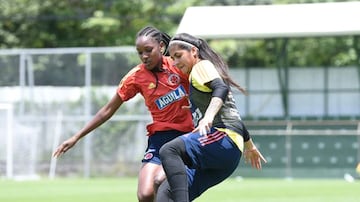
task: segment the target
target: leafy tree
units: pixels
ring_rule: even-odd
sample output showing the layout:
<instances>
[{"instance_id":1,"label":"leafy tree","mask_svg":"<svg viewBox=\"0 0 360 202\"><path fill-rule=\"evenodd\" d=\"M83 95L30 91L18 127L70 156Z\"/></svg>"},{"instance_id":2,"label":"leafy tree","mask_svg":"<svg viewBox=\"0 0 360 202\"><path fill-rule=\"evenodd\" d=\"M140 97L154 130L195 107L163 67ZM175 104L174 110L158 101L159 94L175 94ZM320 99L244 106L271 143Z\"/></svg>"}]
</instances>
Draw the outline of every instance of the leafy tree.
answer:
<instances>
[{"instance_id":1,"label":"leafy tree","mask_svg":"<svg viewBox=\"0 0 360 202\"><path fill-rule=\"evenodd\" d=\"M73 0L69 1L63 0L0 0L0 8L2 12L0 16L0 48L36 48L59 47L88 47L133 45L137 31L145 25L152 25L173 35L187 7L192 6L215 5L244 5L328 2L335 0L231 0L184 0L180 1L170 0L141 0L127 1L105 0ZM319 37L317 38L298 38L289 40L286 48L288 53L287 60L289 66L342 66L356 64L356 52L353 47L356 46L353 37ZM276 67L276 61L279 39L257 39L255 40L209 40L210 45L219 51L232 67Z\"/></svg>"}]
</instances>

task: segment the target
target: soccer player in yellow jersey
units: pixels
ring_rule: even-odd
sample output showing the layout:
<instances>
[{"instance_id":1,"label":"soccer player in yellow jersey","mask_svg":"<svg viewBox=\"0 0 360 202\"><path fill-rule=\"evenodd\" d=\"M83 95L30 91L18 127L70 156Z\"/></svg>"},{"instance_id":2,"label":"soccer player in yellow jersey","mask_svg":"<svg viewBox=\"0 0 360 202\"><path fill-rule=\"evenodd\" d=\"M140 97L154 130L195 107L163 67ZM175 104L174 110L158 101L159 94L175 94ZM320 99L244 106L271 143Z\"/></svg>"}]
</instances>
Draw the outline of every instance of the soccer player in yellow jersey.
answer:
<instances>
[{"instance_id":1,"label":"soccer player in yellow jersey","mask_svg":"<svg viewBox=\"0 0 360 202\"><path fill-rule=\"evenodd\" d=\"M183 33L177 35L170 40L169 50L171 58L174 60L174 65L189 77L190 87L190 95L191 109L194 123L196 128L190 133L178 137L164 145L160 150L160 156L167 178L160 186L157 197L158 202L172 201L179 202L185 202L194 200L209 188L221 182L231 175L237 167L242 154L245 154L245 159L249 162L257 169L261 169L261 163L266 161L254 144L246 128L241 119L235 104L235 101L230 90L230 86L235 87L245 94L246 92L242 87L237 84L229 77L227 64L209 46L206 41L188 34Z\"/></svg>"}]
</instances>

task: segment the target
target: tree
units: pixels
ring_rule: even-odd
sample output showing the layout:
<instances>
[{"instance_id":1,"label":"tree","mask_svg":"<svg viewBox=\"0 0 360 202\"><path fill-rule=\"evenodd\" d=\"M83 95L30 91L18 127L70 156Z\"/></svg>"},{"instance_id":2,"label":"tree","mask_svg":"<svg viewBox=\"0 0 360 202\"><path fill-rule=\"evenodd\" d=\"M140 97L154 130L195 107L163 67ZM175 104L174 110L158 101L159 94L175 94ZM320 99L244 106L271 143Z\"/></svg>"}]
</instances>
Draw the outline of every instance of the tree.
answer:
<instances>
[{"instance_id":1,"label":"tree","mask_svg":"<svg viewBox=\"0 0 360 202\"><path fill-rule=\"evenodd\" d=\"M234 0L185 0L181 1L169 0L143 0L127 1L105 0L73 0L69 1L61 0L0 0L0 9L4 12L0 13L0 48L36 48L59 47L88 47L133 45L137 31L146 25L152 25L173 35L185 11L188 6L219 5L244 5L267 4L302 3L325 2L321 0L248 0L244 1ZM350 65L356 63L356 52L353 47L357 45L352 37L321 37L317 38L304 38L290 39L287 45L288 55L287 59L290 66L318 66L331 65L335 66ZM210 45L220 52L228 62L230 67L275 67L277 43L278 39L238 40L209 40ZM326 0L329 2L334 0Z\"/></svg>"}]
</instances>

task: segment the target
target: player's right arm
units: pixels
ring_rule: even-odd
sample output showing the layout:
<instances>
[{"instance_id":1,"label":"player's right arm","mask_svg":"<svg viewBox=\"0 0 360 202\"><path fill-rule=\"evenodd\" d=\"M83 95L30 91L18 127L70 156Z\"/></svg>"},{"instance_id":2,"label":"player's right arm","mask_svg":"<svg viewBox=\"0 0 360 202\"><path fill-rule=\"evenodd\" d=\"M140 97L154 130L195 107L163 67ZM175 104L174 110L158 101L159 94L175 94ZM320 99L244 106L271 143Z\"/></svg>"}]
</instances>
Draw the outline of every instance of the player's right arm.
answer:
<instances>
[{"instance_id":1,"label":"player's right arm","mask_svg":"<svg viewBox=\"0 0 360 202\"><path fill-rule=\"evenodd\" d=\"M93 118L93 119L88 122L83 128L74 135L73 136L66 140L60 145L58 147L53 153L53 157L58 157L67 151L74 146L77 142L79 140L101 125L105 122L110 118L111 118L118 108L122 105L123 101L117 93L116 93L109 102L100 109Z\"/></svg>"}]
</instances>

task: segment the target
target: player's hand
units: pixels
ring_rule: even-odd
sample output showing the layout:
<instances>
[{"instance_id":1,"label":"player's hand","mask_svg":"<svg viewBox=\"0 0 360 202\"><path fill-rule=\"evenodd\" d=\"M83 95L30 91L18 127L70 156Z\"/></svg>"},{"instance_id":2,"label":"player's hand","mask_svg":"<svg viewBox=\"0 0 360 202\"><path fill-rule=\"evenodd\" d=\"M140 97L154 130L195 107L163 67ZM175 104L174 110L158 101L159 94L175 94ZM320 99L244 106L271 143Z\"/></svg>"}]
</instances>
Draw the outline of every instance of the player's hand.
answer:
<instances>
[{"instance_id":1,"label":"player's hand","mask_svg":"<svg viewBox=\"0 0 360 202\"><path fill-rule=\"evenodd\" d=\"M57 158L58 157L65 153L67 151L71 148L76 144L77 140L75 137L72 137L70 138L62 143L62 144L58 146L58 147L53 154L53 157Z\"/></svg>"},{"instance_id":2,"label":"player's hand","mask_svg":"<svg viewBox=\"0 0 360 202\"><path fill-rule=\"evenodd\" d=\"M209 133L212 126L212 120L208 120L204 118L200 120L197 127L191 132L195 133L193 132L199 132L201 136L206 135Z\"/></svg>"},{"instance_id":3,"label":"player's hand","mask_svg":"<svg viewBox=\"0 0 360 202\"><path fill-rule=\"evenodd\" d=\"M256 147L254 147L250 149L245 149L244 155L245 159L245 162L248 163L250 162L253 168L255 168L259 170L262 168L262 160L265 163L267 163L266 159L263 156L260 152Z\"/></svg>"}]
</instances>

